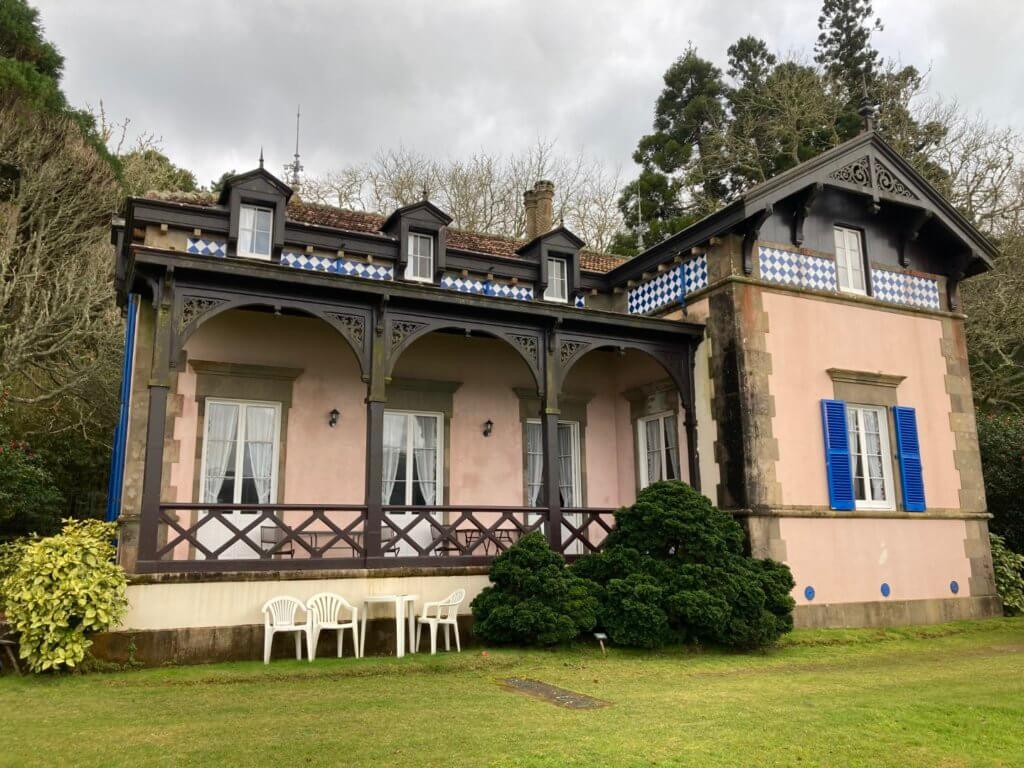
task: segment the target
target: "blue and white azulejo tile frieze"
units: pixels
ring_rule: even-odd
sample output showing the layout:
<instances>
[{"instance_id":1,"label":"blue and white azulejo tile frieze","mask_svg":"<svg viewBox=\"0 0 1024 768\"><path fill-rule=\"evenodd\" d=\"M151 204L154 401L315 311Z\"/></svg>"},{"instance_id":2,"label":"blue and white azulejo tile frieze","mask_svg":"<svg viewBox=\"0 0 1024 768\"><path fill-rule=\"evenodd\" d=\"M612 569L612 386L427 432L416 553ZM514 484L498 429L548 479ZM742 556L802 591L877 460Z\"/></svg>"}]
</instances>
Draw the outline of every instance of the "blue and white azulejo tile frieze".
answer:
<instances>
[{"instance_id":1,"label":"blue and white azulejo tile frieze","mask_svg":"<svg viewBox=\"0 0 1024 768\"><path fill-rule=\"evenodd\" d=\"M310 271L317 271L358 277L375 280L384 280L389 281L394 279L394 268L390 266L372 264L346 259L286 251L282 253L281 262L283 266Z\"/></svg>"},{"instance_id":2,"label":"blue and white azulejo tile frieze","mask_svg":"<svg viewBox=\"0 0 1024 768\"><path fill-rule=\"evenodd\" d=\"M941 308L938 280L904 272L873 268L871 271L873 296L878 300L912 307L937 310Z\"/></svg>"},{"instance_id":3,"label":"blue and white azulejo tile frieze","mask_svg":"<svg viewBox=\"0 0 1024 768\"><path fill-rule=\"evenodd\" d=\"M457 275L445 274L440 281L440 287L458 292L527 301L533 299L533 287L508 284L490 280L483 280L476 278L464 277Z\"/></svg>"},{"instance_id":4,"label":"blue and white azulejo tile frieze","mask_svg":"<svg viewBox=\"0 0 1024 768\"><path fill-rule=\"evenodd\" d=\"M628 313L633 314L646 314L677 302L682 303L686 295L707 287L708 281L707 254L702 254L673 267L665 272L642 283L629 290L627 301Z\"/></svg>"},{"instance_id":5,"label":"blue and white azulejo tile frieze","mask_svg":"<svg viewBox=\"0 0 1024 768\"><path fill-rule=\"evenodd\" d=\"M833 260L772 247L759 246L758 250L761 278L767 282L821 291L837 291L836 269Z\"/></svg>"},{"instance_id":6,"label":"blue and white azulejo tile frieze","mask_svg":"<svg viewBox=\"0 0 1024 768\"><path fill-rule=\"evenodd\" d=\"M211 256L221 258L226 257L226 242L208 238L196 237L188 237L186 252L195 255Z\"/></svg>"}]
</instances>

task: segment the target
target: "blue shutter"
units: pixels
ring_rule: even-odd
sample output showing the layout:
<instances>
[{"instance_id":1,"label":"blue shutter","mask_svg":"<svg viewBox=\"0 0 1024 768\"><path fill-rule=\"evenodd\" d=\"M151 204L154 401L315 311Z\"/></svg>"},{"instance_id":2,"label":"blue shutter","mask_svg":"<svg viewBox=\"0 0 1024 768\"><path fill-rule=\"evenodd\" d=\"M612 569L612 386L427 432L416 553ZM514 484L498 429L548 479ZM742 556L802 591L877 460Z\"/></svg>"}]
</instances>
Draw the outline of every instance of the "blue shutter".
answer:
<instances>
[{"instance_id":1,"label":"blue shutter","mask_svg":"<svg viewBox=\"0 0 1024 768\"><path fill-rule=\"evenodd\" d=\"M925 496L915 408L894 406L893 411L898 455L902 484L902 496L904 507L907 511L922 512L926 510Z\"/></svg>"},{"instance_id":2,"label":"blue shutter","mask_svg":"<svg viewBox=\"0 0 1024 768\"><path fill-rule=\"evenodd\" d=\"M855 510L846 406L844 401L822 399L821 405L827 478L828 482L830 505L833 510Z\"/></svg>"}]
</instances>

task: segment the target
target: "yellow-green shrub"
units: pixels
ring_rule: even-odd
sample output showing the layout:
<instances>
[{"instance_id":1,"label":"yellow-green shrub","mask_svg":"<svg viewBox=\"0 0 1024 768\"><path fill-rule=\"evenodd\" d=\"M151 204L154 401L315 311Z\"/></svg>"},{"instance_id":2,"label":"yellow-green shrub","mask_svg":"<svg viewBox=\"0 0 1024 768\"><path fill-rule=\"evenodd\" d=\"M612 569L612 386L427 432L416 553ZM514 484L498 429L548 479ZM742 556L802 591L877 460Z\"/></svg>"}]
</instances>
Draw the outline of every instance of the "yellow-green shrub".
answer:
<instances>
[{"instance_id":1,"label":"yellow-green shrub","mask_svg":"<svg viewBox=\"0 0 1024 768\"><path fill-rule=\"evenodd\" d=\"M114 525L94 520L66 520L61 534L32 541L22 548L20 562L1 584L8 621L19 634L20 654L36 672L75 666L81 662L92 643L88 636L115 626L123 616L127 606L125 573L114 561Z\"/></svg>"}]
</instances>

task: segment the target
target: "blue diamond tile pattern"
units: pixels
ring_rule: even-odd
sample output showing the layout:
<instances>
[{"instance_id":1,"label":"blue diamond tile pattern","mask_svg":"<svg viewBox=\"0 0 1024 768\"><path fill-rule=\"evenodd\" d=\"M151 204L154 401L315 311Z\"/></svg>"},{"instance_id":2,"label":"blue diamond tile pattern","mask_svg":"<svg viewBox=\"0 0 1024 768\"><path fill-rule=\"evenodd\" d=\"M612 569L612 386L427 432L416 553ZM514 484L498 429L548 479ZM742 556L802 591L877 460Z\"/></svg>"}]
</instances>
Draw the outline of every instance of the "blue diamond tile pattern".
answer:
<instances>
[{"instance_id":1,"label":"blue diamond tile pattern","mask_svg":"<svg viewBox=\"0 0 1024 768\"><path fill-rule=\"evenodd\" d=\"M646 314L660 309L675 302L683 303L686 295L707 287L708 283L708 267L706 254L701 254L631 289L628 294L627 305L629 314Z\"/></svg>"},{"instance_id":2,"label":"blue diamond tile pattern","mask_svg":"<svg viewBox=\"0 0 1024 768\"><path fill-rule=\"evenodd\" d=\"M759 246L759 260L761 276L766 282L815 290L830 291L837 291L836 269L832 260L777 248Z\"/></svg>"},{"instance_id":3,"label":"blue diamond tile pattern","mask_svg":"<svg viewBox=\"0 0 1024 768\"><path fill-rule=\"evenodd\" d=\"M586 307L586 300L584 294L577 294L574 299L574 306L581 309Z\"/></svg>"},{"instance_id":4,"label":"blue diamond tile pattern","mask_svg":"<svg viewBox=\"0 0 1024 768\"><path fill-rule=\"evenodd\" d=\"M881 269L871 269L873 298L890 303L900 304L917 308L937 310L941 308L939 288L937 280L908 273Z\"/></svg>"},{"instance_id":5,"label":"blue diamond tile pattern","mask_svg":"<svg viewBox=\"0 0 1024 768\"><path fill-rule=\"evenodd\" d=\"M186 252L190 254L216 257L221 258L226 257L226 243L222 241L198 237L188 237Z\"/></svg>"},{"instance_id":6,"label":"blue diamond tile pattern","mask_svg":"<svg viewBox=\"0 0 1024 768\"><path fill-rule=\"evenodd\" d=\"M389 281L394 279L394 268L390 266L372 264L340 258L286 251L282 253L281 261L282 265L293 268L305 270L331 273L359 277L368 279Z\"/></svg>"},{"instance_id":7,"label":"blue diamond tile pattern","mask_svg":"<svg viewBox=\"0 0 1024 768\"><path fill-rule=\"evenodd\" d=\"M490 280L484 280L447 274L442 277L439 287L459 292L525 301L533 300L533 287L508 284Z\"/></svg>"}]
</instances>

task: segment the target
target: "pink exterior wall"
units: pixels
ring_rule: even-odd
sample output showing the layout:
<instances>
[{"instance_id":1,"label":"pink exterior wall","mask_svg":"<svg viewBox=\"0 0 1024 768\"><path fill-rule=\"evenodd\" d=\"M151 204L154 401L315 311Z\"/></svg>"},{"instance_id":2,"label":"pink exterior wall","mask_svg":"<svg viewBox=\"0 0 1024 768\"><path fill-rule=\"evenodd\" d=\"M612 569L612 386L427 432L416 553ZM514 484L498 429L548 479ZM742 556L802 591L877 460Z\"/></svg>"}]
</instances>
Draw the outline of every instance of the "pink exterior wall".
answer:
<instances>
[{"instance_id":1,"label":"pink exterior wall","mask_svg":"<svg viewBox=\"0 0 1024 768\"><path fill-rule=\"evenodd\" d=\"M799 604L809 604L803 593L808 585L815 589L814 604L965 597L969 596L970 563L965 554L966 521L946 519L796 518L780 518L780 536L785 542L788 564L792 570L797 585L792 594ZM891 592L887 599L880 592L883 582L890 584ZM949 584L955 580L959 585L959 594L953 595Z\"/></svg>"},{"instance_id":2,"label":"pink exterior wall","mask_svg":"<svg viewBox=\"0 0 1024 768\"><path fill-rule=\"evenodd\" d=\"M365 489L365 387L354 354L334 331L318 320L233 310L207 321L186 343L188 359L299 368L304 372L295 380L284 445L286 462L281 503L363 504ZM514 388L535 389L536 384L523 359L506 344L492 339L436 333L412 343L395 364L393 377L462 382L453 396L453 413L450 424L448 504L523 506L523 440L519 400ZM634 429L623 390L668 378L667 374L655 360L633 350L622 356L599 352L586 355L572 370L564 388L567 392L593 394L588 406L586 430L581 435L585 448L584 499L587 506L614 507L633 502L636 488ZM170 466L174 501L193 501L197 463L198 404L195 399L196 375L188 365L178 376L177 391L183 398L182 411L174 423L174 437L179 443L179 459ZM678 418L681 470L686 478L686 444L681 413ZM337 428L327 426L327 413L334 407L342 413ZM491 437L483 437L481 426L489 419L495 423Z\"/></svg>"},{"instance_id":3,"label":"pink exterior wall","mask_svg":"<svg viewBox=\"0 0 1024 768\"><path fill-rule=\"evenodd\" d=\"M362 504L364 499L365 475L364 461L366 425L365 384L361 381L357 360L345 341L324 323L311 318L279 317L258 312L230 311L208 321L186 342L188 359L299 368L304 372L294 381L292 406L289 412L283 494L280 503L313 503ZM171 467L171 484L177 489L174 501L193 501L198 405L194 398L196 376L189 366L178 376L178 392L184 396L183 411L174 424L174 438L180 441L180 460ZM334 407L342 413L338 425L332 429L327 425L329 411Z\"/></svg>"},{"instance_id":4,"label":"pink exterior wall","mask_svg":"<svg viewBox=\"0 0 1024 768\"><path fill-rule=\"evenodd\" d=\"M959 508L960 475L954 464L955 439L950 427L950 399L945 390L946 364L940 348L942 329L939 319L763 291L763 307L768 316L767 349L771 356L770 390L774 400L773 432L780 449L776 468L784 505L828 506L819 400L834 397L833 383L826 369L837 368L905 376L897 391L898 404L917 408L926 496L929 508Z\"/></svg>"}]
</instances>

